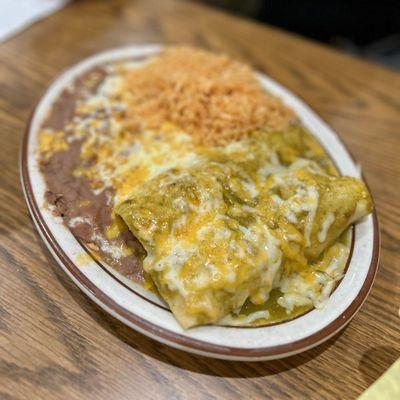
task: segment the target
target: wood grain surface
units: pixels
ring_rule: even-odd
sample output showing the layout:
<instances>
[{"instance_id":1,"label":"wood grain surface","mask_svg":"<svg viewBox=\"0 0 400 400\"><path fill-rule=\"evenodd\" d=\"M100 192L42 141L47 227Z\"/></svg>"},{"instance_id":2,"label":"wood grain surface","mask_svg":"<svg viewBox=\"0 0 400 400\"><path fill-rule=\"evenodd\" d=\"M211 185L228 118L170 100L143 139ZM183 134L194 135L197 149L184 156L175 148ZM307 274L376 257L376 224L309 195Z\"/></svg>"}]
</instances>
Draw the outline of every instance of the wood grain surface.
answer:
<instances>
[{"instance_id":1,"label":"wood grain surface","mask_svg":"<svg viewBox=\"0 0 400 400\"><path fill-rule=\"evenodd\" d=\"M400 285L400 79L399 74L349 57L291 35L191 3L153 0L119 1L81 1L72 2L65 9L0 45L0 180L0 399L304 399L354 399L385 371L400 355L399 327ZM105 313L79 291L61 270L42 243L29 217L20 186L18 161L21 138L31 109L48 84L65 68L87 56L104 49L143 42L188 43L228 53L252 64L288 87L310 104L339 134L361 164L376 202L382 234L381 266L370 295L359 313L344 331L316 349L280 361L251 363L219 361L190 355L167 347L136 333Z\"/></svg>"}]
</instances>

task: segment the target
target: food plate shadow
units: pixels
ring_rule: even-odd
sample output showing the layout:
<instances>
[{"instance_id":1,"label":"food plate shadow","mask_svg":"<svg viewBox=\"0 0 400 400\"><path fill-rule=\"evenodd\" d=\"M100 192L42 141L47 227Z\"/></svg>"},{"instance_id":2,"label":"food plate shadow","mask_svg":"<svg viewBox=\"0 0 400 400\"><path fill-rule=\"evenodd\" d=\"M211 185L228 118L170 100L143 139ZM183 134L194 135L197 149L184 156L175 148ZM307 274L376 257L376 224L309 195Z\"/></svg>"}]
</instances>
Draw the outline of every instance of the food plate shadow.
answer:
<instances>
[{"instance_id":1,"label":"food plate shadow","mask_svg":"<svg viewBox=\"0 0 400 400\"><path fill-rule=\"evenodd\" d=\"M377 346L370 348L364 352L359 362L358 368L362 375L367 385L369 386L377 380L400 356L400 353L396 351L393 347L389 346Z\"/></svg>"},{"instance_id":2,"label":"food plate shadow","mask_svg":"<svg viewBox=\"0 0 400 400\"><path fill-rule=\"evenodd\" d=\"M55 276L71 297L78 305L92 320L129 347L128 352L139 352L146 356L181 369L205 375L235 378L247 378L273 375L296 368L315 359L331 347L347 328L345 328L326 342L308 351L279 360L261 361L251 362L222 360L200 356L178 350L155 341L133 330L106 312L81 292L58 266L42 241L38 241Z\"/></svg>"}]
</instances>

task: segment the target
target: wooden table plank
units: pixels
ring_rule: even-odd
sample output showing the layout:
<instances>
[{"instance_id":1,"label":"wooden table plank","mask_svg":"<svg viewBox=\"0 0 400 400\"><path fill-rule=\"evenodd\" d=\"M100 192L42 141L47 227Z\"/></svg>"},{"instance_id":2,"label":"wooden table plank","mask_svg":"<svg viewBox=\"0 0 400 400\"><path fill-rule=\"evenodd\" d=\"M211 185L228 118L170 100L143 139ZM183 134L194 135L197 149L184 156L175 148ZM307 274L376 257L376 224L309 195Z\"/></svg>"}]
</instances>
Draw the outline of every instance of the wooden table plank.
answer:
<instances>
[{"instance_id":1,"label":"wooden table plank","mask_svg":"<svg viewBox=\"0 0 400 400\"><path fill-rule=\"evenodd\" d=\"M355 59L283 32L186 2L162 1L81 1L68 5L65 9L0 45L0 127L1 131L0 244L0 399L44 398L49 399L114 398L185 399L250 398L276 399L298 398L354 399L374 381L400 354L399 328L400 282L400 213L399 209L400 165L399 74ZM245 61L266 72L302 97L338 132L360 162L376 201L382 233L382 250L380 268L372 292L360 312L343 332L318 348L284 360L254 363L227 362L192 356L157 343L129 329L105 313L83 295L63 273L49 254L34 229L23 200L18 175L18 152L25 124L33 105L50 81L64 69L84 57L107 48L144 42L187 43L226 52Z\"/></svg>"}]
</instances>

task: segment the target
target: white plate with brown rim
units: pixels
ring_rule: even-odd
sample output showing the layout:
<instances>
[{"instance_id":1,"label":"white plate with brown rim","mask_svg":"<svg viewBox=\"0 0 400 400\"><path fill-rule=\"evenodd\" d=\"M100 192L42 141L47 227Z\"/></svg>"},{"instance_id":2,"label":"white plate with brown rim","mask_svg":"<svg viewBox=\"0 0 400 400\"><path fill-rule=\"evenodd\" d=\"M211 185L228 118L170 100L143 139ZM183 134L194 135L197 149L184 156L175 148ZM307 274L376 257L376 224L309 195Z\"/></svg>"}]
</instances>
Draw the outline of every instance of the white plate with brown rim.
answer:
<instances>
[{"instance_id":1,"label":"white plate with brown rim","mask_svg":"<svg viewBox=\"0 0 400 400\"><path fill-rule=\"evenodd\" d=\"M138 285L93 259L83 269L74 261L83 250L82 245L65 225L45 207L45 181L39 170L36 154L39 128L55 99L78 77L96 66L106 62L124 59L141 60L158 52L162 48L156 44L115 49L92 56L67 70L51 84L36 106L28 123L22 146L21 157L21 180L29 210L38 231L55 259L72 280L94 301L113 316L132 328L156 340L179 349L207 356L224 359L255 361L282 358L310 349L327 340L346 326L358 311L369 293L377 270L379 254L379 235L377 219L375 211L355 226L353 230L353 248L347 264L346 274L340 282L323 309L315 309L292 320L269 326L249 328L218 326L203 326L184 330L161 301ZM263 74L258 74L260 81L267 90L281 97L287 105L293 108L305 126L325 148L343 175L360 177L360 169L336 133L313 111L302 101L287 89Z\"/></svg>"}]
</instances>

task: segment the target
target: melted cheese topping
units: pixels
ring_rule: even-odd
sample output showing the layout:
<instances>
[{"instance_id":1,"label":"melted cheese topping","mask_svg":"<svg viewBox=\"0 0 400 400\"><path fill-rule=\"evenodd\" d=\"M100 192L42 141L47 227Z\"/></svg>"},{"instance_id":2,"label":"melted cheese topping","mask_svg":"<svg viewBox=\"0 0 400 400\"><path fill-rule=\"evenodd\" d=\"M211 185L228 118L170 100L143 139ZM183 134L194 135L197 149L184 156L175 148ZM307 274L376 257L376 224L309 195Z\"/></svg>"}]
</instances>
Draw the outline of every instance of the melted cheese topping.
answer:
<instances>
[{"instance_id":1,"label":"melted cheese topping","mask_svg":"<svg viewBox=\"0 0 400 400\"><path fill-rule=\"evenodd\" d=\"M256 323L260 320L268 320L270 316L269 310L261 310L257 311L251 313L247 315L242 315L238 316L234 314L230 314L221 319L218 324L220 325L237 326L250 326Z\"/></svg>"},{"instance_id":2,"label":"melted cheese topping","mask_svg":"<svg viewBox=\"0 0 400 400\"><path fill-rule=\"evenodd\" d=\"M291 312L294 307L323 304L320 297L330 293L334 284L315 286L314 278L310 273L310 262L307 251L320 255L319 245L327 246L327 232L334 222L328 213L328 223L321 218L331 200L324 194L345 178L331 177L316 162L300 159L286 167L276 158L276 154L271 148L264 153L264 158L255 159L249 150L253 143L247 139L229 147L206 149L189 146L190 153L195 154L196 162L164 170L131 189L128 199L116 206L115 210L123 219L148 252L144 265L145 271L153 277L160 292L168 301L181 324L185 327L207 322L216 322L225 315L227 309L236 310L247 298L254 304L262 304L266 302L273 287L281 287L283 295L278 303ZM264 178L266 166L271 164L280 169ZM347 222L341 226L338 235L348 226L349 217ZM263 147L263 142L257 137L258 147ZM357 209L357 203L352 202L352 209ZM321 241L321 230L324 234Z\"/></svg>"},{"instance_id":3,"label":"melted cheese topping","mask_svg":"<svg viewBox=\"0 0 400 400\"><path fill-rule=\"evenodd\" d=\"M333 213L331 212L329 212L326 217L322 224L321 229L318 234L318 239L321 243L325 241L326 240L328 231L331 226L335 220L335 217Z\"/></svg>"},{"instance_id":4,"label":"melted cheese topping","mask_svg":"<svg viewBox=\"0 0 400 400\"><path fill-rule=\"evenodd\" d=\"M65 138L65 135L63 131L42 130L39 135L39 142L38 149L41 154L43 160L49 160L50 156L56 152L67 150L69 146Z\"/></svg>"},{"instance_id":5,"label":"melted cheese topping","mask_svg":"<svg viewBox=\"0 0 400 400\"><path fill-rule=\"evenodd\" d=\"M93 232L93 241L105 252L118 260L127 255L129 250L111 245L111 241L129 227L148 252L143 266L184 327L207 323L225 322L247 324L268 320L269 309L262 309L245 316L239 313L246 300L259 307L267 303L272 289L277 288L282 292L276 303L290 313L299 306L322 306L342 273L348 253L348 245L336 241L349 224L369 212L371 205L368 193L362 183L353 178L338 177L335 169L320 146L301 126L291 127L282 132L255 131L241 140L233 141L225 146L205 146L167 121L157 130L140 129L136 126L129 127L125 120L127 105L121 99L121 89L124 85L120 65L102 84L95 95L82 100L77 107L77 115L67 127L68 141L63 132L41 132L39 150L45 159L55 152L67 149L71 141L82 140L81 162L73 176L88 178L95 194L111 187L115 195L109 200L115 211L105 236ZM78 219L70 225L82 222Z\"/></svg>"},{"instance_id":6,"label":"melted cheese topping","mask_svg":"<svg viewBox=\"0 0 400 400\"><path fill-rule=\"evenodd\" d=\"M308 270L299 274L295 273L283 278L278 285L282 295L278 300L278 304L285 308L288 313L292 312L295 307L304 306L313 306L317 308L322 308L326 303L338 280L342 278L344 269L349 255L349 239L350 231L343 236L343 241L335 244L329 248L319 262L310 266Z\"/></svg>"}]
</instances>

